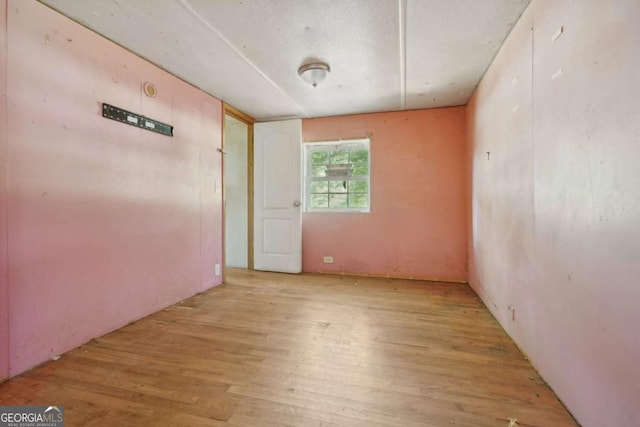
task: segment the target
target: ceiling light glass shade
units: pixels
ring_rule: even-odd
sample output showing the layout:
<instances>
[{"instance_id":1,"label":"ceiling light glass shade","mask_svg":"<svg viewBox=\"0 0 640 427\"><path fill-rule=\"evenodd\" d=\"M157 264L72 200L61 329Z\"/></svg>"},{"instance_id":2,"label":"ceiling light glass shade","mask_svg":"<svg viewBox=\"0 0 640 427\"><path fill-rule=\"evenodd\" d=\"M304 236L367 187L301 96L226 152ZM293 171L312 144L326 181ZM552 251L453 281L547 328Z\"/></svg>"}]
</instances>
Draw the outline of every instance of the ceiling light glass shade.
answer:
<instances>
[{"instance_id":1,"label":"ceiling light glass shade","mask_svg":"<svg viewBox=\"0 0 640 427\"><path fill-rule=\"evenodd\" d=\"M330 71L330 67L325 63L310 63L301 66L298 70L298 73L304 81L310 84L315 87L325 79L327 75Z\"/></svg>"}]
</instances>

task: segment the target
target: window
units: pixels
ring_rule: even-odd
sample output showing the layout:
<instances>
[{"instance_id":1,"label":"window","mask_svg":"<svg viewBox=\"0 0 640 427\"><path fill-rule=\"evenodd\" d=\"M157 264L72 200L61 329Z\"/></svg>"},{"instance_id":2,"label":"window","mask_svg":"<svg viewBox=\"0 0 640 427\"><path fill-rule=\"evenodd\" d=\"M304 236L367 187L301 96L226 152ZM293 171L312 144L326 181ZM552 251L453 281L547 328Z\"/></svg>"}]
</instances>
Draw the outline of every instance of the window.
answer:
<instances>
[{"instance_id":1,"label":"window","mask_svg":"<svg viewBox=\"0 0 640 427\"><path fill-rule=\"evenodd\" d=\"M305 171L305 207L307 211L340 212L370 212L370 155L369 138L355 140L306 143L304 147Z\"/></svg>"}]
</instances>

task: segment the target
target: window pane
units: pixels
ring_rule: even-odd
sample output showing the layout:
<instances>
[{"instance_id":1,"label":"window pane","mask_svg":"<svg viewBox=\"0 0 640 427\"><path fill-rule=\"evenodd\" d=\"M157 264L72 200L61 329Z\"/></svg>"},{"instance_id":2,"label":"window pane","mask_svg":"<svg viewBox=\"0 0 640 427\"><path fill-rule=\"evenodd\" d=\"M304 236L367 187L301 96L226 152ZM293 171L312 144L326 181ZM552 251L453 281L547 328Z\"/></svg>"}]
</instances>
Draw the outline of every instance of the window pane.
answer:
<instances>
[{"instance_id":1,"label":"window pane","mask_svg":"<svg viewBox=\"0 0 640 427\"><path fill-rule=\"evenodd\" d=\"M367 193L368 191L368 186L366 181L349 181L348 184L348 190L351 194L351 192L358 193Z\"/></svg>"},{"instance_id":2,"label":"window pane","mask_svg":"<svg viewBox=\"0 0 640 427\"><path fill-rule=\"evenodd\" d=\"M344 164L348 163L349 156L349 152L345 150L341 150L337 151L331 151L330 154L330 163L335 164Z\"/></svg>"},{"instance_id":3,"label":"window pane","mask_svg":"<svg viewBox=\"0 0 640 427\"><path fill-rule=\"evenodd\" d=\"M366 208L368 205L368 194L359 193L355 193L353 194L349 194L349 198L348 201L349 207L354 208Z\"/></svg>"},{"instance_id":4,"label":"window pane","mask_svg":"<svg viewBox=\"0 0 640 427\"><path fill-rule=\"evenodd\" d=\"M355 164L353 165L352 174L354 176L367 176L368 174L368 165L367 163L361 164Z\"/></svg>"},{"instance_id":5,"label":"window pane","mask_svg":"<svg viewBox=\"0 0 640 427\"><path fill-rule=\"evenodd\" d=\"M347 182L345 181L329 181L329 192L332 193L346 193L347 191Z\"/></svg>"},{"instance_id":6,"label":"window pane","mask_svg":"<svg viewBox=\"0 0 640 427\"><path fill-rule=\"evenodd\" d=\"M347 204L348 199L346 194L330 194L329 197L329 207L332 208L344 208L348 207L348 202Z\"/></svg>"},{"instance_id":7,"label":"window pane","mask_svg":"<svg viewBox=\"0 0 640 427\"><path fill-rule=\"evenodd\" d=\"M312 169L312 176L315 177L325 177L326 175L326 166L313 166Z\"/></svg>"},{"instance_id":8,"label":"window pane","mask_svg":"<svg viewBox=\"0 0 640 427\"><path fill-rule=\"evenodd\" d=\"M368 161L368 157L369 151L365 149L360 150L350 151L350 162L353 163L367 163Z\"/></svg>"},{"instance_id":9,"label":"window pane","mask_svg":"<svg viewBox=\"0 0 640 427\"><path fill-rule=\"evenodd\" d=\"M328 181L315 181L310 184L310 193L327 193L328 191Z\"/></svg>"},{"instance_id":10,"label":"window pane","mask_svg":"<svg viewBox=\"0 0 640 427\"><path fill-rule=\"evenodd\" d=\"M362 143L358 141L329 141L305 147L306 183L306 208L313 210L339 211L346 210L360 211L369 209L370 193L371 189L369 180L371 155L369 150L369 146L363 138Z\"/></svg>"},{"instance_id":11,"label":"window pane","mask_svg":"<svg viewBox=\"0 0 640 427\"><path fill-rule=\"evenodd\" d=\"M312 194L311 197L311 208L324 208L328 207L328 194Z\"/></svg>"},{"instance_id":12,"label":"window pane","mask_svg":"<svg viewBox=\"0 0 640 427\"><path fill-rule=\"evenodd\" d=\"M326 151L314 151L316 152L312 152L311 158L312 162L312 164L316 165L319 164L325 164L329 163L329 153Z\"/></svg>"}]
</instances>

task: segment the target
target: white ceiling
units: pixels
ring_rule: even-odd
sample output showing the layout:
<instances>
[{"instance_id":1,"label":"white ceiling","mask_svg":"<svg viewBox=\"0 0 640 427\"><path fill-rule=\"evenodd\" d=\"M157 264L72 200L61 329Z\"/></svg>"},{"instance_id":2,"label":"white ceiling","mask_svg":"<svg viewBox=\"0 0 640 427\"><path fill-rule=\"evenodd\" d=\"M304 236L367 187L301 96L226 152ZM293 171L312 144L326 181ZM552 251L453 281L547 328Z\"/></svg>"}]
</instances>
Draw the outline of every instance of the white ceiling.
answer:
<instances>
[{"instance_id":1,"label":"white ceiling","mask_svg":"<svg viewBox=\"0 0 640 427\"><path fill-rule=\"evenodd\" d=\"M82 0L39 0L186 81L261 121L298 117L313 117L464 105L513 26L531 0ZM315 88L305 83L297 74L298 67L309 60L323 60L331 66L331 72L326 80Z\"/></svg>"}]
</instances>

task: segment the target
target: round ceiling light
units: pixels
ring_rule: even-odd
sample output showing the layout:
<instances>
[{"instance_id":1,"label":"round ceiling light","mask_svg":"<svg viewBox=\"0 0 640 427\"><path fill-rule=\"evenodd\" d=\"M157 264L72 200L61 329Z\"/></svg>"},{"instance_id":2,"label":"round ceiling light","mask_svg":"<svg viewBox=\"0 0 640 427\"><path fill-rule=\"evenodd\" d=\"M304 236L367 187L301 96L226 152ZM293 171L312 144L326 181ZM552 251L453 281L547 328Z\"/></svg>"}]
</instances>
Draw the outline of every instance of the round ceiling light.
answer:
<instances>
[{"instance_id":1,"label":"round ceiling light","mask_svg":"<svg viewBox=\"0 0 640 427\"><path fill-rule=\"evenodd\" d=\"M143 85L143 90L145 94L149 97L154 98L157 96L157 90L156 86L152 83L146 81Z\"/></svg>"},{"instance_id":2,"label":"round ceiling light","mask_svg":"<svg viewBox=\"0 0 640 427\"><path fill-rule=\"evenodd\" d=\"M315 87L324 80L325 80L327 75L330 71L330 68L328 64L320 62L315 62L302 65L298 70L298 73L304 81L310 84Z\"/></svg>"}]
</instances>

